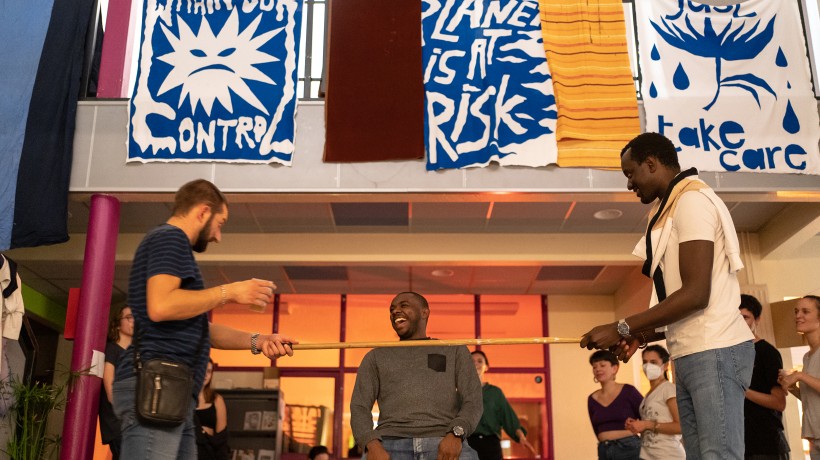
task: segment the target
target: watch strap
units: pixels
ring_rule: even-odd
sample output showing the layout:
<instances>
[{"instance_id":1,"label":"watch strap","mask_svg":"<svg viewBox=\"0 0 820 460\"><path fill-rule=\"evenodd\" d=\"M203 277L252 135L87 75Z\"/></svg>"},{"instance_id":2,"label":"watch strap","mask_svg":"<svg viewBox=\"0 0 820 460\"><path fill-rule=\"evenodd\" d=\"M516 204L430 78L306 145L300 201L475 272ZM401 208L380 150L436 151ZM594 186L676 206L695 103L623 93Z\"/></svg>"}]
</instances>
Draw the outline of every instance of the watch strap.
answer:
<instances>
[{"instance_id":1,"label":"watch strap","mask_svg":"<svg viewBox=\"0 0 820 460\"><path fill-rule=\"evenodd\" d=\"M252 354L257 355L261 353L261 352L262 351L257 348L258 342L258 338L260 334L261 333L255 333L251 335L250 342L250 349Z\"/></svg>"}]
</instances>

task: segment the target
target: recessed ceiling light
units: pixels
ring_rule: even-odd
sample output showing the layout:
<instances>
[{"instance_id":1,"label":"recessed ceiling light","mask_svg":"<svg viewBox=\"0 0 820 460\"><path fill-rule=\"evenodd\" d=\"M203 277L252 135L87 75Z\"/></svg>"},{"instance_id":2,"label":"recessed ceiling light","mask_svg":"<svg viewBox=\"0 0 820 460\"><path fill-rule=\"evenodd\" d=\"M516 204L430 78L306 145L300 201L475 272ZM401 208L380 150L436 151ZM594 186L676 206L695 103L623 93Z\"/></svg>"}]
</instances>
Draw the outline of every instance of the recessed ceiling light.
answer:
<instances>
[{"instance_id":1,"label":"recessed ceiling light","mask_svg":"<svg viewBox=\"0 0 820 460\"><path fill-rule=\"evenodd\" d=\"M612 208L613 209L606 209L598 211L593 214L593 217L599 220L613 220L622 217L623 213L621 210Z\"/></svg>"},{"instance_id":2,"label":"recessed ceiling light","mask_svg":"<svg viewBox=\"0 0 820 460\"><path fill-rule=\"evenodd\" d=\"M436 269L431 272L432 276L439 277L451 277L454 275L454 271L450 269Z\"/></svg>"}]
</instances>

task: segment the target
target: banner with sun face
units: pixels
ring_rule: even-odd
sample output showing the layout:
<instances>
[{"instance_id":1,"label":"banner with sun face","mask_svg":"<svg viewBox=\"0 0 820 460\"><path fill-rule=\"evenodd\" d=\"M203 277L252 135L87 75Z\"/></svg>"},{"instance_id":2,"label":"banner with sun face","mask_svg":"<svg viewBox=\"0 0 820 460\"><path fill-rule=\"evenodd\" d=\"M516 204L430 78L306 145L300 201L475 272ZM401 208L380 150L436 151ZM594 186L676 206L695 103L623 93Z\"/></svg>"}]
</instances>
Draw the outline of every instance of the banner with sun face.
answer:
<instances>
[{"instance_id":1,"label":"banner with sun face","mask_svg":"<svg viewBox=\"0 0 820 460\"><path fill-rule=\"evenodd\" d=\"M290 165L294 147L296 88L296 77L301 20L301 0L145 0L142 38L137 79L129 107L128 161L148 162L152 161L278 163Z\"/></svg>"},{"instance_id":2,"label":"banner with sun face","mask_svg":"<svg viewBox=\"0 0 820 460\"><path fill-rule=\"evenodd\" d=\"M673 1L635 1L636 9L643 99L646 112L646 130L664 134L676 144L682 168L694 166L703 171L820 174L819 128L817 105L814 97L798 1L751 0L726 6L709 6L686 0Z\"/></svg>"}]
</instances>

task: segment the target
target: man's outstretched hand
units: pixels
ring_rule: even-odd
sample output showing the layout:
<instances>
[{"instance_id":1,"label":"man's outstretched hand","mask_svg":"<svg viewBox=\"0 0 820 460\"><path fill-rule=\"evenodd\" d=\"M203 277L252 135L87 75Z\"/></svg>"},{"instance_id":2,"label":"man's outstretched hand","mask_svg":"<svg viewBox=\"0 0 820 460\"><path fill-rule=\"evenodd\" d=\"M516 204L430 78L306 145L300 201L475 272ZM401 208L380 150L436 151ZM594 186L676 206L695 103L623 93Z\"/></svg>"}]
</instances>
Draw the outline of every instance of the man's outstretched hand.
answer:
<instances>
[{"instance_id":1,"label":"man's outstretched hand","mask_svg":"<svg viewBox=\"0 0 820 460\"><path fill-rule=\"evenodd\" d=\"M619 335L617 329L617 323L611 323L603 325L597 326L585 334L581 339L580 346L589 349L607 349L613 352L620 361L627 362L637 350L640 343L639 339L628 337L624 338Z\"/></svg>"},{"instance_id":2,"label":"man's outstretched hand","mask_svg":"<svg viewBox=\"0 0 820 460\"><path fill-rule=\"evenodd\" d=\"M581 339L580 346L591 350L594 349L609 349L615 346L620 342L621 338L617 330L617 323L608 323L610 324L601 325L594 328L585 334Z\"/></svg>"}]
</instances>

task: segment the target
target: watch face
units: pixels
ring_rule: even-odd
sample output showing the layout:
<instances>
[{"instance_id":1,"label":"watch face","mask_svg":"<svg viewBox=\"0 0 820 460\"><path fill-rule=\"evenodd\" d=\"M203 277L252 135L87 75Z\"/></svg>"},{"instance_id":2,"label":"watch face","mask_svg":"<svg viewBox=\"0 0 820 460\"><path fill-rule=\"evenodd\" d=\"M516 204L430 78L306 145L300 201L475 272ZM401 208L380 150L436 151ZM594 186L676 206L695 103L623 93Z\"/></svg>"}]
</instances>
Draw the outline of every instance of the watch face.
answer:
<instances>
[{"instance_id":1,"label":"watch face","mask_svg":"<svg viewBox=\"0 0 820 460\"><path fill-rule=\"evenodd\" d=\"M618 333L622 336L626 336L629 335L629 328L628 324L624 321L622 321L618 323L617 328Z\"/></svg>"},{"instance_id":2,"label":"watch face","mask_svg":"<svg viewBox=\"0 0 820 460\"><path fill-rule=\"evenodd\" d=\"M454 426L452 430L453 434L459 437L463 437L464 435L464 429L460 426Z\"/></svg>"}]
</instances>

